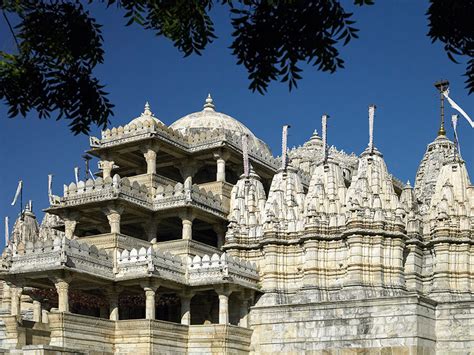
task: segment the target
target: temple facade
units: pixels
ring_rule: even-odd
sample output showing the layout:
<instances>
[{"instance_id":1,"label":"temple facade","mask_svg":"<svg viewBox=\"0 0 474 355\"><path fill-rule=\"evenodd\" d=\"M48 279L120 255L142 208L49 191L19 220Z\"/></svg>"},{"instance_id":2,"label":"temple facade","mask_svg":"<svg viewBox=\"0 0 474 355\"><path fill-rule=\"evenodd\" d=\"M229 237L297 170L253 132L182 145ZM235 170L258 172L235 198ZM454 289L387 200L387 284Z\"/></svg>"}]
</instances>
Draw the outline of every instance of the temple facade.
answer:
<instances>
[{"instance_id":1,"label":"temple facade","mask_svg":"<svg viewBox=\"0 0 474 355\"><path fill-rule=\"evenodd\" d=\"M287 126L283 127L281 156L274 158L268 146L239 121L217 110L209 94L202 110L188 115L167 126L146 105L142 114L127 124L102 131L101 138L91 137L88 154L99 159L98 171L85 180L66 184L60 196L51 191L42 223L37 222L31 202L17 218L1 256L0 282L0 352L31 354L468 354L474 351L474 191L463 160L443 130L428 147L417 172L414 187L391 176L373 138L374 106L369 107L370 143L360 155L349 154L329 145L324 115L321 134L315 131L306 144L287 150Z\"/></svg>"}]
</instances>

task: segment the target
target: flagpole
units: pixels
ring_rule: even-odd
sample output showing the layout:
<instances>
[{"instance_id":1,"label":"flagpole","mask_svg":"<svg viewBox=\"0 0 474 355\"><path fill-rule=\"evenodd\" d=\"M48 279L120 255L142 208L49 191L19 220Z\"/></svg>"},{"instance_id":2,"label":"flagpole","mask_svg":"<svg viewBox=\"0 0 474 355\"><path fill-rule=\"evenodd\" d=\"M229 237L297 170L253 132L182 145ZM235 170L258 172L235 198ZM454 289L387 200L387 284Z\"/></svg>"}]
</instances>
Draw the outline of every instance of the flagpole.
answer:
<instances>
[{"instance_id":1,"label":"flagpole","mask_svg":"<svg viewBox=\"0 0 474 355\"><path fill-rule=\"evenodd\" d=\"M23 220L23 210L22 197L23 185L20 190L20 219Z\"/></svg>"},{"instance_id":2,"label":"flagpole","mask_svg":"<svg viewBox=\"0 0 474 355\"><path fill-rule=\"evenodd\" d=\"M445 97L444 97L443 93L449 86L449 81L445 80L442 80L435 82L434 86L439 90L440 94L440 108L441 112L440 123L440 127L438 132L438 136L445 136L446 134L445 126L444 107L444 101Z\"/></svg>"}]
</instances>

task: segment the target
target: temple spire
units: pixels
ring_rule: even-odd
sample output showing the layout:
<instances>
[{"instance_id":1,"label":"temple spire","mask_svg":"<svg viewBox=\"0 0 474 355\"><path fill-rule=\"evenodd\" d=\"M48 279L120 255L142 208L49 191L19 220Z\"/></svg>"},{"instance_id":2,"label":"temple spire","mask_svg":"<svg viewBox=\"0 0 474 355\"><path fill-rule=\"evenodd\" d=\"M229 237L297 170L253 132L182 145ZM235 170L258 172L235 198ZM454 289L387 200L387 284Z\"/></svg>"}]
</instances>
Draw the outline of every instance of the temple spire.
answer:
<instances>
[{"instance_id":1,"label":"temple spire","mask_svg":"<svg viewBox=\"0 0 474 355\"><path fill-rule=\"evenodd\" d=\"M370 153L373 153L374 147L374 136L373 132L374 128L374 120L376 105L373 104L369 106L369 142L368 146Z\"/></svg>"},{"instance_id":2,"label":"temple spire","mask_svg":"<svg viewBox=\"0 0 474 355\"><path fill-rule=\"evenodd\" d=\"M210 93L209 93L205 101L205 103L203 107L205 111L215 111L215 105L213 104L213 100Z\"/></svg>"},{"instance_id":3,"label":"temple spire","mask_svg":"<svg viewBox=\"0 0 474 355\"><path fill-rule=\"evenodd\" d=\"M445 127L444 106L444 100L445 98L443 94L449 87L449 81L445 80L442 80L435 82L434 86L439 90L440 94L440 127L438 131L438 136L445 136L446 134Z\"/></svg>"},{"instance_id":4,"label":"temple spire","mask_svg":"<svg viewBox=\"0 0 474 355\"><path fill-rule=\"evenodd\" d=\"M250 171L249 159L248 152L248 136L247 134L243 134L242 137L242 145L243 159L244 175L247 179L249 177Z\"/></svg>"},{"instance_id":5,"label":"temple spire","mask_svg":"<svg viewBox=\"0 0 474 355\"><path fill-rule=\"evenodd\" d=\"M323 154L323 159L324 163L326 163L328 158L327 136L327 119L330 117L326 114L323 114L322 117L322 131L323 149L324 149Z\"/></svg>"},{"instance_id":6,"label":"temple spire","mask_svg":"<svg viewBox=\"0 0 474 355\"><path fill-rule=\"evenodd\" d=\"M286 170L287 166L287 138L289 125L284 125L282 131L282 169L285 170Z\"/></svg>"}]
</instances>

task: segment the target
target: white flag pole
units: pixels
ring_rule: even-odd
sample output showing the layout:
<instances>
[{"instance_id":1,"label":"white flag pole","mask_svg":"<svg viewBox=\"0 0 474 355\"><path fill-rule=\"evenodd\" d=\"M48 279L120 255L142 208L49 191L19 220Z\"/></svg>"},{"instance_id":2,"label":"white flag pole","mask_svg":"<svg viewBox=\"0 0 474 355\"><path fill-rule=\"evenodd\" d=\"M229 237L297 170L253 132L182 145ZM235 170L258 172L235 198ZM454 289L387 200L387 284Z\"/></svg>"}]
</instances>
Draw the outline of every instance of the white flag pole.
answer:
<instances>
[{"instance_id":1,"label":"white flag pole","mask_svg":"<svg viewBox=\"0 0 474 355\"><path fill-rule=\"evenodd\" d=\"M287 166L287 138L289 125L284 125L282 131L282 169L285 170L286 170Z\"/></svg>"},{"instance_id":2,"label":"white flag pole","mask_svg":"<svg viewBox=\"0 0 474 355\"><path fill-rule=\"evenodd\" d=\"M79 167L75 167L74 169L75 179L76 185L78 184L79 180Z\"/></svg>"},{"instance_id":3,"label":"white flag pole","mask_svg":"<svg viewBox=\"0 0 474 355\"><path fill-rule=\"evenodd\" d=\"M455 149L457 149L457 152L460 158L461 158L460 144L459 141L457 131L457 129L458 115L454 114L453 116L452 114L452 124L454 133L455 145Z\"/></svg>"},{"instance_id":4,"label":"white flag pole","mask_svg":"<svg viewBox=\"0 0 474 355\"><path fill-rule=\"evenodd\" d=\"M95 180L95 178L93 174L89 168L89 175L94 182Z\"/></svg>"},{"instance_id":5,"label":"white flag pole","mask_svg":"<svg viewBox=\"0 0 474 355\"><path fill-rule=\"evenodd\" d=\"M9 242L9 218L7 215L5 218L5 246L8 246Z\"/></svg>"},{"instance_id":6,"label":"white flag pole","mask_svg":"<svg viewBox=\"0 0 474 355\"><path fill-rule=\"evenodd\" d=\"M49 203L52 204L52 186L53 178L53 174L48 174L48 195Z\"/></svg>"},{"instance_id":7,"label":"white flag pole","mask_svg":"<svg viewBox=\"0 0 474 355\"><path fill-rule=\"evenodd\" d=\"M369 108L369 149L371 153L373 153L374 145L374 120L376 105L370 105Z\"/></svg>"},{"instance_id":8,"label":"white flag pole","mask_svg":"<svg viewBox=\"0 0 474 355\"><path fill-rule=\"evenodd\" d=\"M464 110L453 100L449 97L449 89L443 91L443 94L450 104L452 108L456 110L468 121L472 128L474 128L474 122Z\"/></svg>"},{"instance_id":9,"label":"white flag pole","mask_svg":"<svg viewBox=\"0 0 474 355\"><path fill-rule=\"evenodd\" d=\"M249 177L250 171L249 163L248 148L248 136L247 134L243 134L242 137L242 145L243 159L244 175L247 179Z\"/></svg>"},{"instance_id":10,"label":"white flag pole","mask_svg":"<svg viewBox=\"0 0 474 355\"><path fill-rule=\"evenodd\" d=\"M323 149L324 149L323 153L323 157L324 165L327 161L328 157L327 136L327 120L329 116L325 114L323 115L322 116L322 131Z\"/></svg>"}]
</instances>

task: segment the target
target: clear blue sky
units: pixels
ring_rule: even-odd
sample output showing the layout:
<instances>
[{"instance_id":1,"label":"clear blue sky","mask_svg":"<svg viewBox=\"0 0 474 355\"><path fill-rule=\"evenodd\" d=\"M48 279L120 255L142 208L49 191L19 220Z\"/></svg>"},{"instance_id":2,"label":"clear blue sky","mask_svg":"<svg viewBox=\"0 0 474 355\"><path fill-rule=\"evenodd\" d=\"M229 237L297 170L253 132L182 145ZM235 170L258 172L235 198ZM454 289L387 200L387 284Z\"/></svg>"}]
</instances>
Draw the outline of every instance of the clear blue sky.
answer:
<instances>
[{"instance_id":1,"label":"clear blue sky","mask_svg":"<svg viewBox=\"0 0 474 355\"><path fill-rule=\"evenodd\" d=\"M440 44L432 45L426 34L428 30L426 17L427 1L398 0L394 1L376 1L376 6L355 8L361 38L340 49L347 67L334 74L321 73L310 67L306 67L298 89L290 92L285 84L274 83L265 96L249 91L246 71L237 65L229 50L231 27L228 13L222 10L215 10L214 17L219 38L200 56L182 57L170 42L134 26L126 27L120 11L114 8L105 11L105 6L93 6L92 12L103 25L106 55L104 64L96 70L116 106L112 125L123 125L142 112L145 101L149 101L156 116L168 124L188 113L200 110L208 91L213 95L217 109L238 119L270 145L275 155L279 155L281 126L287 123L291 124L289 146L304 144L316 127L319 131L321 113L329 113L332 118L329 124L329 142L346 151L360 154L366 146L368 138L367 105L376 103L375 143L384 156L390 172L404 181L413 179L427 144L435 138L439 120L439 97L432 83L441 78L450 79L452 97L469 113L474 116L474 95L467 96L462 75L466 65L456 65L448 59ZM54 192L61 195L63 183L68 184L74 180L73 166L83 166L81 155L88 146L88 138L84 136L72 136L67 127L67 122L41 121L32 113L25 119L7 119L5 105L0 103L1 174L0 187L0 217L9 216L12 225L19 208L10 206L19 178L25 182L24 200L33 199L35 212L42 218L41 209L47 207L47 174L54 173ZM462 119L458 125L463 154L472 177L474 170L474 130ZM0 50L11 50L13 42L2 19L0 25ZM448 135L452 138L452 129L448 126ZM94 128L93 135L100 136L98 130ZM454 112L448 107L448 118Z\"/></svg>"}]
</instances>

